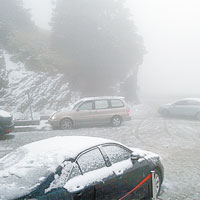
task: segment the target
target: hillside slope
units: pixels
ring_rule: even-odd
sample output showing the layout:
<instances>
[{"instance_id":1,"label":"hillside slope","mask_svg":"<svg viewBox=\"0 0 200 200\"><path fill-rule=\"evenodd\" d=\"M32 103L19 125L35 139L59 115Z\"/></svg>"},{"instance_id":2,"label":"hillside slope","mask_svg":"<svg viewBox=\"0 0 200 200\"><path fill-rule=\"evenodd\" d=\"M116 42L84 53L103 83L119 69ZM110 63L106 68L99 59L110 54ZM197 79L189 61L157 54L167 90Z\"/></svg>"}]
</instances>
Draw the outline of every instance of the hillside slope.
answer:
<instances>
[{"instance_id":1,"label":"hillside slope","mask_svg":"<svg viewBox=\"0 0 200 200\"><path fill-rule=\"evenodd\" d=\"M1 59L3 59L5 64L0 64L0 76L2 80L6 83L6 87L2 85L3 81L1 81L0 94L0 106L4 109L13 113L15 118L30 118L30 104L35 115L48 114L54 111L67 107L70 102L76 99L77 94L71 92L68 88L68 84L63 75L64 74L51 74L42 72L38 73L31 71L26 70L23 63L14 63L11 58L13 57L4 51L2 51ZM28 99L28 92L30 97Z\"/></svg>"}]
</instances>

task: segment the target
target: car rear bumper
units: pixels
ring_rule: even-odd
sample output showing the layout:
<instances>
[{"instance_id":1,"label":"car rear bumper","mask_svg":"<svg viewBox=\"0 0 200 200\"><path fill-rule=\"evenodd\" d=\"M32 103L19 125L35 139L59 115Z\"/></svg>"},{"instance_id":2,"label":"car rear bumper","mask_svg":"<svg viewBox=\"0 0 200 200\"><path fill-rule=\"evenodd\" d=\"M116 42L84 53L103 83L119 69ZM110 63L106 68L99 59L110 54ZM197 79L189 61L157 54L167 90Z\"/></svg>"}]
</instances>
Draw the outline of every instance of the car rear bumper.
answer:
<instances>
[{"instance_id":1,"label":"car rear bumper","mask_svg":"<svg viewBox=\"0 0 200 200\"><path fill-rule=\"evenodd\" d=\"M131 120L131 116L126 116L122 119L125 121L130 121Z\"/></svg>"}]
</instances>

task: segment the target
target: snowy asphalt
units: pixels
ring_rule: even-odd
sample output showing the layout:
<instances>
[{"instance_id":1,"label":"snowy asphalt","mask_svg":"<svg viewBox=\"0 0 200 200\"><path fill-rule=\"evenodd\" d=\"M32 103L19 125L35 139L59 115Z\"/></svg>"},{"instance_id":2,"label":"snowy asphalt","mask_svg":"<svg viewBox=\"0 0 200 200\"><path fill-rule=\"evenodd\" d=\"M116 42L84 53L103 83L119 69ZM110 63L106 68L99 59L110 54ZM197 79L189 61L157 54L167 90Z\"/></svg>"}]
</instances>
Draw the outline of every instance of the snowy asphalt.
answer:
<instances>
[{"instance_id":1,"label":"snowy asphalt","mask_svg":"<svg viewBox=\"0 0 200 200\"><path fill-rule=\"evenodd\" d=\"M8 135L2 140L0 140L0 157L6 154L20 146L35 141L55 136L74 135L82 135L103 137L115 140L127 145L127 146L139 148L152 151L159 154L162 158L165 169L165 177L160 198L164 200L200 200L200 122L195 120L168 118L163 118L158 115L153 108L142 105L134 111L135 115L131 121L125 122L122 126L117 128L107 127L103 127L81 128L68 131L55 130L47 131L22 132L18 133L12 133Z\"/></svg>"}]
</instances>

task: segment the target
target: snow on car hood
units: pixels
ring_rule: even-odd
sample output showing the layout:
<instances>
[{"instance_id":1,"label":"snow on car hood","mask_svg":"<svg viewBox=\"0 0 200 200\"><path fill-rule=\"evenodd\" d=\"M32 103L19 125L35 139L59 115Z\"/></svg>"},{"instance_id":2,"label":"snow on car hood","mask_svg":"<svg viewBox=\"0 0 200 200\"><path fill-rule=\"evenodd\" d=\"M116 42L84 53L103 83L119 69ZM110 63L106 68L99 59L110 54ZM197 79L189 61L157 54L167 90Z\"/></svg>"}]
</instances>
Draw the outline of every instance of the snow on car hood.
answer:
<instances>
[{"instance_id":1,"label":"snow on car hood","mask_svg":"<svg viewBox=\"0 0 200 200\"><path fill-rule=\"evenodd\" d=\"M157 154L149 151L138 149L140 148L129 148L133 151L133 155L143 157L144 159L152 161L154 163L155 163L160 159L162 158Z\"/></svg>"},{"instance_id":2,"label":"snow on car hood","mask_svg":"<svg viewBox=\"0 0 200 200\"><path fill-rule=\"evenodd\" d=\"M0 117L11 117L11 114L3 110L0 110Z\"/></svg>"}]
</instances>

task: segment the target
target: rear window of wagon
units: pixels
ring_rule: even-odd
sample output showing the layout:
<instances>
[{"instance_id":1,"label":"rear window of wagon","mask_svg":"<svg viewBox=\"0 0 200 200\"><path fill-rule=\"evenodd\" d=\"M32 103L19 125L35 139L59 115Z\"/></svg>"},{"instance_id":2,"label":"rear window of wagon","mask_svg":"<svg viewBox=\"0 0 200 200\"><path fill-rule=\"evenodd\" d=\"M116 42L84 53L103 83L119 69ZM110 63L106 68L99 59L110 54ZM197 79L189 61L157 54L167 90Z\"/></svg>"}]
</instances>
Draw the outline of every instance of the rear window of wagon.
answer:
<instances>
[{"instance_id":1,"label":"rear window of wagon","mask_svg":"<svg viewBox=\"0 0 200 200\"><path fill-rule=\"evenodd\" d=\"M111 100L111 107L114 108L124 107L124 103L120 100L118 99L115 99Z\"/></svg>"}]
</instances>

